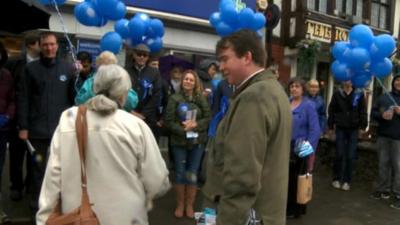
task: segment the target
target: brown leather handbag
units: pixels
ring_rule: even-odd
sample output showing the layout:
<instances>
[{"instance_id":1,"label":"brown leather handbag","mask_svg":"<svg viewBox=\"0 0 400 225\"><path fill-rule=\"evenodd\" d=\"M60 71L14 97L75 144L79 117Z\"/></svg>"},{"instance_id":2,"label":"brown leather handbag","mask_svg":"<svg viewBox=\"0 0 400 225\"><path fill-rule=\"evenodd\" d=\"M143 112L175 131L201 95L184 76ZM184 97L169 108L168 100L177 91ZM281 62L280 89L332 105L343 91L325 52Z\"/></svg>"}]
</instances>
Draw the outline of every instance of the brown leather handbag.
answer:
<instances>
[{"instance_id":1,"label":"brown leather handbag","mask_svg":"<svg viewBox=\"0 0 400 225\"><path fill-rule=\"evenodd\" d=\"M89 197L87 191L87 183L85 165L85 153L87 145L88 131L87 127L86 112L86 106L80 105L78 111L76 122L76 133L79 150L81 167L82 196L81 201L81 205L77 208L71 212L66 214L62 214L61 207L61 198L59 198L55 207L53 211L46 222L46 225L100 225L97 217L95 213L92 209L90 204Z\"/></svg>"}]
</instances>

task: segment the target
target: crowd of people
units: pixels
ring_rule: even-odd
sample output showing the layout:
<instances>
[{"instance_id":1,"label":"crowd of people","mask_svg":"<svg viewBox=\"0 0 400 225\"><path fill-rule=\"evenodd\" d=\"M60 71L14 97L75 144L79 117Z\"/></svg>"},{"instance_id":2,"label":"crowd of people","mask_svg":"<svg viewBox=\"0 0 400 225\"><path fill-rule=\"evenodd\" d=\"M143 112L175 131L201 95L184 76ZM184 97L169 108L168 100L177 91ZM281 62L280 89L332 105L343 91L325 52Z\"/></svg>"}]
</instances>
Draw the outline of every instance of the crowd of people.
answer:
<instances>
[{"instance_id":1,"label":"crowd of people","mask_svg":"<svg viewBox=\"0 0 400 225\"><path fill-rule=\"evenodd\" d=\"M251 208L265 224L284 225L287 218L298 218L306 213L306 205L297 203L298 175L313 173L319 139L323 134L336 135L336 147L332 181L333 188L349 191L356 157L358 134L367 128L367 110L363 92L352 87L351 82L345 82L333 95L328 108L319 93L319 81L291 78L286 89L279 83L276 68L265 68L266 56L262 43L253 31L241 30L221 39L216 46L216 60L204 60L197 70L186 70L178 65L172 67L168 81L160 75L157 58L151 58L149 47L143 44L131 48L132 60L123 69L113 53L105 51L98 56L93 64L91 55L87 52L77 53L78 64L72 64L58 57L58 41L55 33L28 34L25 38L25 51L20 58L8 60L6 49L0 44L0 179L9 142L11 197L15 201L22 200L24 193L29 193L32 220L39 224L45 224L57 201L61 199L63 213L69 212L79 206L81 197L80 165L76 129L78 106L86 106L87 132L86 167L88 195L101 224L148 224L147 212L152 206L152 201L170 188L169 171L173 171L173 180L176 197L175 218L194 217L194 204L199 187L202 182L203 206L218 209L217 224L243 225L248 219ZM400 209L400 137L397 131L400 127L400 76L395 76L392 85L392 92L381 97L373 107L371 117L378 122L379 163L379 175L376 190L372 195L376 199L394 198L393 208ZM165 162L157 144L161 136L168 136L169 163ZM0 205L3 222L9 220ZM26 156L26 173L22 168Z\"/></svg>"}]
</instances>

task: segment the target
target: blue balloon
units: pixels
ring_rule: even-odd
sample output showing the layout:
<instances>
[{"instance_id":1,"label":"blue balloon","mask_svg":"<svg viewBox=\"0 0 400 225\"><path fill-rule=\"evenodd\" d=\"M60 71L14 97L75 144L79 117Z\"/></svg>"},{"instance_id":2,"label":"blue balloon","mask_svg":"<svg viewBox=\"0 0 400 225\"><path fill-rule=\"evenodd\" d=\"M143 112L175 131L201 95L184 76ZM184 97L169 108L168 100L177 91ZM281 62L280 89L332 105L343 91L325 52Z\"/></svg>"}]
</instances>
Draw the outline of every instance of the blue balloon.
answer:
<instances>
[{"instance_id":1,"label":"blue balloon","mask_svg":"<svg viewBox=\"0 0 400 225\"><path fill-rule=\"evenodd\" d=\"M221 0L219 4L219 11L222 11L222 8L227 7L225 6L231 5L235 7L235 3L234 1L236 0Z\"/></svg>"},{"instance_id":2,"label":"blue balloon","mask_svg":"<svg viewBox=\"0 0 400 225\"><path fill-rule=\"evenodd\" d=\"M122 39L120 35L118 33L114 32L107 32L102 38L100 42L100 46L102 51L110 51L114 53L114 54L118 54L122 46Z\"/></svg>"},{"instance_id":3,"label":"blue balloon","mask_svg":"<svg viewBox=\"0 0 400 225\"><path fill-rule=\"evenodd\" d=\"M214 27L218 26L217 25L221 20L220 14L219 12L216 12L212 13L209 19L210 24Z\"/></svg>"},{"instance_id":4,"label":"blue balloon","mask_svg":"<svg viewBox=\"0 0 400 225\"><path fill-rule=\"evenodd\" d=\"M256 31L264 27L265 26L266 20L265 16L261 13L256 13L254 14L253 23L251 25L251 29L255 31Z\"/></svg>"},{"instance_id":5,"label":"blue balloon","mask_svg":"<svg viewBox=\"0 0 400 225\"><path fill-rule=\"evenodd\" d=\"M130 34L129 29L129 20L125 19L119 19L114 25L114 29L123 39L128 38Z\"/></svg>"},{"instance_id":6,"label":"blue balloon","mask_svg":"<svg viewBox=\"0 0 400 225\"><path fill-rule=\"evenodd\" d=\"M103 15L107 17L109 19L113 20L117 20L121 19L125 17L126 13L127 10L125 5L123 2L119 1L118 3L107 11L102 13L104 14Z\"/></svg>"},{"instance_id":7,"label":"blue balloon","mask_svg":"<svg viewBox=\"0 0 400 225\"><path fill-rule=\"evenodd\" d=\"M232 25L237 26L237 25L239 22L238 13L236 10L235 6L230 4L226 4L228 5L223 5L225 6L221 8L220 17L221 15L221 20L226 23L230 25Z\"/></svg>"},{"instance_id":8,"label":"blue balloon","mask_svg":"<svg viewBox=\"0 0 400 225\"><path fill-rule=\"evenodd\" d=\"M144 41L144 42L150 49L151 53L155 53L160 51L162 49L163 43L161 38L159 37L155 37L157 38L146 38Z\"/></svg>"},{"instance_id":9,"label":"blue balloon","mask_svg":"<svg viewBox=\"0 0 400 225\"><path fill-rule=\"evenodd\" d=\"M129 38L127 39L127 43L130 47L134 47L139 44L142 44L144 41L143 36L139 38Z\"/></svg>"},{"instance_id":10,"label":"blue balloon","mask_svg":"<svg viewBox=\"0 0 400 225\"><path fill-rule=\"evenodd\" d=\"M254 11L250 8L245 8L241 10L239 14L239 24L241 28L251 28L252 22L253 24L254 16Z\"/></svg>"},{"instance_id":11,"label":"blue balloon","mask_svg":"<svg viewBox=\"0 0 400 225\"><path fill-rule=\"evenodd\" d=\"M346 61L345 57L344 56L346 52L350 51L351 46L349 42L340 41L336 41L332 49L332 55L333 55L335 59L342 61Z\"/></svg>"},{"instance_id":12,"label":"blue balloon","mask_svg":"<svg viewBox=\"0 0 400 225\"><path fill-rule=\"evenodd\" d=\"M219 24L217 24L216 30L217 34L223 37L228 35L232 33L233 31L234 33L234 29L232 27L225 23L221 21Z\"/></svg>"},{"instance_id":13,"label":"blue balloon","mask_svg":"<svg viewBox=\"0 0 400 225\"><path fill-rule=\"evenodd\" d=\"M103 26L107 23L107 19L104 18L99 15L95 10L92 3L88 2L83 2L75 6L74 10L74 14L77 20L82 24L88 26Z\"/></svg>"},{"instance_id":14,"label":"blue balloon","mask_svg":"<svg viewBox=\"0 0 400 225\"><path fill-rule=\"evenodd\" d=\"M164 25L161 20L157 19L151 19L149 29L147 31L147 36L151 38L161 37L164 36Z\"/></svg>"},{"instance_id":15,"label":"blue balloon","mask_svg":"<svg viewBox=\"0 0 400 225\"><path fill-rule=\"evenodd\" d=\"M374 36L372 31L368 26L361 24L355 26L350 30L349 37L350 42L353 47L361 47L365 48L369 50L370 47L373 42Z\"/></svg>"},{"instance_id":16,"label":"blue balloon","mask_svg":"<svg viewBox=\"0 0 400 225\"><path fill-rule=\"evenodd\" d=\"M101 15L109 15L110 11L110 10L114 9L117 5L119 1L120 0L91 0L96 2L96 8Z\"/></svg>"},{"instance_id":17,"label":"blue balloon","mask_svg":"<svg viewBox=\"0 0 400 225\"><path fill-rule=\"evenodd\" d=\"M346 62L350 67L355 70L362 70L368 68L371 62L371 58L369 52L364 48L352 48L351 51L350 56L352 57Z\"/></svg>"},{"instance_id":18,"label":"blue balloon","mask_svg":"<svg viewBox=\"0 0 400 225\"><path fill-rule=\"evenodd\" d=\"M383 34L375 37L370 49L371 57L378 60L390 56L395 49L396 45L396 43L393 37L387 34Z\"/></svg>"},{"instance_id":19,"label":"blue balloon","mask_svg":"<svg viewBox=\"0 0 400 225\"><path fill-rule=\"evenodd\" d=\"M349 67L344 63L341 63L341 62L337 60L333 62L331 66L331 70L334 75L335 79L338 81L347 81L351 79L352 75L352 74Z\"/></svg>"},{"instance_id":20,"label":"blue balloon","mask_svg":"<svg viewBox=\"0 0 400 225\"><path fill-rule=\"evenodd\" d=\"M363 88L369 85L369 84L371 80L371 73L367 71L356 71L354 75L351 79L351 80L353 87L358 88Z\"/></svg>"},{"instance_id":21,"label":"blue balloon","mask_svg":"<svg viewBox=\"0 0 400 225\"><path fill-rule=\"evenodd\" d=\"M385 77L391 73L392 71L393 66L392 61L389 60L391 59L385 58L381 61L372 63L370 69L371 73L376 76L376 77L381 78Z\"/></svg>"},{"instance_id":22,"label":"blue balloon","mask_svg":"<svg viewBox=\"0 0 400 225\"><path fill-rule=\"evenodd\" d=\"M138 17L134 17L130 20L129 25L129 27L131 38L138 40L142 38L145 34L147 28L143 21L139 18Z\"/></svg>"}]
</instances>

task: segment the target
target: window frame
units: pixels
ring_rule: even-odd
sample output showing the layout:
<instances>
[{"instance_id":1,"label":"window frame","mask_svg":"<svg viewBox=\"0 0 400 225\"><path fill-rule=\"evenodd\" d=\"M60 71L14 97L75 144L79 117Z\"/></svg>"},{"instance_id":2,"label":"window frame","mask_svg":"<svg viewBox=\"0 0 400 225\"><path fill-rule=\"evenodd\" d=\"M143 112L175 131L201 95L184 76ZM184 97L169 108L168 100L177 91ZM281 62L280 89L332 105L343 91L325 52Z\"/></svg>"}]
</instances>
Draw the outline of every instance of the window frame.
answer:
<instances>
[{"instance_id":1,"label":"window frame","mask_svg":"<svg viewBox=\"0 0 400 225\"><path fill-rule=\"evenodd\" d=\"M377 28L386 30L390 30L390 23L391 11L390 11L393 1L389 0L386 0L386 3L383 3L382 0L371 0L371 5L370 9L371 11L370 21L371 21L370 25ZM378 6L378 10L377 15L378 13L377 19L378 17L377 25L374 25L372 22L372 6L373 4L377 4ZM381 21L381 8L384 7L386 8L386 18L384 19L385 21L385 27L381 27L380 25Z\"/></svg>"}]
</instances>

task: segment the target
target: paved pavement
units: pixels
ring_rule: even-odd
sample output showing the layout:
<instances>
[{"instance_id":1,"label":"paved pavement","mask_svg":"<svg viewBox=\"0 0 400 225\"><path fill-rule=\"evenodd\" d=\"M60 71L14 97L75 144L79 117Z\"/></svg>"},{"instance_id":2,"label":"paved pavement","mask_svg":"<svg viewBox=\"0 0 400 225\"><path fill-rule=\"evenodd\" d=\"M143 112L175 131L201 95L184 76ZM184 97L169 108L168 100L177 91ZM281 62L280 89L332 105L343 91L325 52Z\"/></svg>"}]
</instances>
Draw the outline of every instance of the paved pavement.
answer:
<instances>
[{"instance_id":1,"label":"paved pavement","mask_svg":"<svg viewBox=\"0 0 400 225\"><path fill-rule=\"evenodd\" d=\"M383 200L374 200L369 197L372 185L371 180L359 179L355 178L351 191L347 192L333 189L330 185L330 169L325 165L316 167L314 178L314 194L312 202L308 205L308 213L299 219L289 220L286 225L400 225L400 210L394 210L388 206L391 201ZM175 203L174 199L175 195L172 188L167 194L154 202L154 208L149 214L150 225L195 225L194 220L186 219L178 219L174 218L173 214ZM3 191L5 200L4 205L14 224L29 224L29 211L26 198L21 202L13 202L8 199L8 171L5 167L3 183ZM201 201L201 196L198 197L196 210L200 210L199 205Z\"/></svg>"}]
</instances>

